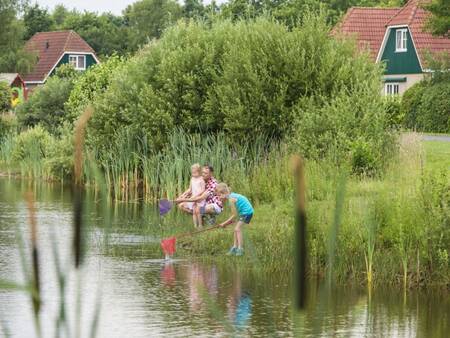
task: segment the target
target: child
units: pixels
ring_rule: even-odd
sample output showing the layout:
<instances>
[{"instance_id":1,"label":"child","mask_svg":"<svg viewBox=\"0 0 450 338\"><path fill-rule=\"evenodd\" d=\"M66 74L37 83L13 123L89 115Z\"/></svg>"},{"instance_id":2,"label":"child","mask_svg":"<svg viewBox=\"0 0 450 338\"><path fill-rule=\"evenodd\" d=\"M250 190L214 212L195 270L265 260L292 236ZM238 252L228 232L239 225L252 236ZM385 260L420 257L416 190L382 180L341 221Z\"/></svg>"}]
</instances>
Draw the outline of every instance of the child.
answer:
<instances>
[{"instance_id":1,"label":"child","mask_svg":"<svg viewBox=\"0 0 450 338\"><path fill-rule=\"evenodd\" d=\"M192 198L202 194L205 190L205 182L201 174L201 168L200 164L196 163L191 166L191 173L192 175L190 183L190 188L189 188ZM202 218L200 213L196 212L196 210L205 205L205 200L194 202L186 202L186 207L193 215L193 222L196 227L202 227Z\"/></svg>"},{"instance_id":2,"label":"child","mask_svg":"<svg viewBox=\"0 0 450 338\"><path fill-rule=\"evenodd\" d=\"M241 256L244 254L243 247L243 238L241 229L244 223L249 224L252 218L254 210L249 200L244 196L236 193L232 193L228 186L224 183L219 183L216 188L217 194L222 201L229 200L230 205L232 210L232 216L227 220L219 225L221 227L225 227L230 224L234 223L235 219L238 218L237 223L234 230L234 244L227 254L228 255L232 255Z\"/></svg>"}]
</instances>

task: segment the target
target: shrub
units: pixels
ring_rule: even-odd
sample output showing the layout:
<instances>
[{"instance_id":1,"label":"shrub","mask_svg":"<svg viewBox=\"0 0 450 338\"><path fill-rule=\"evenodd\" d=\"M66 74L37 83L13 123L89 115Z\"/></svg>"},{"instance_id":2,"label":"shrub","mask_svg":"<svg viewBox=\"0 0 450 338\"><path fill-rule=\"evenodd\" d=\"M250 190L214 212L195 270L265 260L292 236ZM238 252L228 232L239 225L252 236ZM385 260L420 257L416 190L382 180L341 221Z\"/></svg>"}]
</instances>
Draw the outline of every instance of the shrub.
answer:
<instances>
[{"instance_id":1,"label":"shrub","mask_svg":"<svg viewBox=\"0 0 450 338\"><path fill-rule=\"evenodd\" d=\"M67 118L64 108L64 104L68 98L73 86L71 78L61 78L54 76L49 78L45 84L35 89L28 99L28 100L18 106L16 111L20 125L27 127L32 127L38 124L42 125L47 130L54 134Z\"/></svg>"},{"instance_id":2,"label":"shrub","mask_svg":"<svg viewBox=\"0 0 450 338\"><path fill-rule=\"evenodd\" d=\"M29 129L17 135L15 140L15 144L12 155L14 162L18 163L29 159L39 161L49 155L52 142L54 141L52 136L42 126L38 125L38 126Z\"/></svg>"},{"instance_id":3,"label":"shrub","mask_svg":"<svg viewBox=\"0 0 450 338\"><path fill-rule=\"evenodd\" d=\"M430 83L430 85L425 88L419 107L419 113L417 117L417 124L421 130L431 132L446 133L450 133L450 81L442 81L444 82Z\"/></svg>"},{"instance_id":4,"label":"shrub","mask_svg":"<svg viewBox=\"0 0 450 338\"><path fill-rule=\"evenodd\" d=\"M114 72L124 63L125 59L117 56L111 56L104 62L91 67L78 78L76 80L67 102L65 103L66 119L70 122L75 121L90 102L92 102L95 98L106 90L112 80Z\"/></svg>"},{"instance_id":5,"label":"shrub","mask_svg":"<svg viewBox=\"0 0 450 338\"><path fill-rule=\"evenodd\" d=\"M9 86L6 82L0 81L0 113L6 112L10 110L11 108L11 101L12 95L11 90Z\"/></svg>"},{"instance_id":6,"label":"shrub","mask_svg":"<svg viewBox=\"0 0 450 338\"><path fill-rule=\"evenodd\" d=\"M409 88L404 94L402 100L402 112L405 116L405 127L415 129L426 132L450 133L450 82L447 77L441 75L432 80L425 80Z\"/></svg>"},{"instance_id":7,"label":"shrub","mask_svg":"<svg viewBox=\"0 0 450 338\"><path fill-rule=\"evenodd\" d=\"M385 109L387 117L387 125L393 128L398 129L402 127L405 119L404 112L402 109L401 99L397 96L386 96L384 99Z\"/></svg>"},{"instance_id":8,"label":"shrub","mask_svg":"<svg viewBox=\"0 0 450 338\"><path fill-rule=\"evenodd\" d=\"M0 114L0 141L7 135L16 131L18 125L16 116L13 114Z\"/></svg>"},{"instance_id":9,"label":"shrub","mask_svg":"<svg viewBox=\"0 0 450 338\"><path fill-rule=\"evenodd\" d=\"M167 141L167 134L174 125L190 132L226 131L230 139L238 143L245 139L251 139L256 135L268 135L280 139L301 134L297 144L301 144L303 149L330 148L336 138L349 149L348 139L354 136L369 135L366 140L386 139L384 110L379 93L380 68L364 56L355 55L354 43L332 39L322 17L304 17L303 26L289 30L285 26L263 18L245 22L218 21L211 24L188 22L181 22L168 30L160 40L152 42L115 73L107 90L94 100L95 113L89 124L88 138L91 144L100 147L106 147L116 131L127 127L131 133L144 136L152 149L159 149ZM324 123L317 126L306 123L320 120ZM315 115L311 115L304 107L312 107ZM321 128L319 137L315 137L314 132ZM374 151L381 151L377 144Z\"/></svg>"}]
</instances>

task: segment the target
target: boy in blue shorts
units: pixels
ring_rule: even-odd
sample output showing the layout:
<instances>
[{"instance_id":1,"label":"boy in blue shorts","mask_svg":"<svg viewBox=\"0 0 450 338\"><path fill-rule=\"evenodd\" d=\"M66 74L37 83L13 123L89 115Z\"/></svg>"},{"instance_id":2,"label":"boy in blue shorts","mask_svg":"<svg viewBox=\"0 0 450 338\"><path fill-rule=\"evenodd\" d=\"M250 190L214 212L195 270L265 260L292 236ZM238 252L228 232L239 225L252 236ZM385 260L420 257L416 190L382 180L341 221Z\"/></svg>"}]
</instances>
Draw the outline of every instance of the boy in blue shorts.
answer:
<instances>
[{"instance_id":1,"label":"boy in blue shorts","mask_svg":"<svg viewBox=\"0 0 450 338\"><path fill-rule=\"evenodd\" d=\"M225 227L233 223L237 220L237 223L234 230L234 242L233 246L226 255L233 255L240 256L244 255L243 246L242 225L249 224L253 216L254 210L249 200L245 196L235 193L233 193L225 183L219 183L216 188L217 195L224 203L227 199L230 204L232 212L231 217L219 225L221 227Z\"/></svg>"}]
</instances>

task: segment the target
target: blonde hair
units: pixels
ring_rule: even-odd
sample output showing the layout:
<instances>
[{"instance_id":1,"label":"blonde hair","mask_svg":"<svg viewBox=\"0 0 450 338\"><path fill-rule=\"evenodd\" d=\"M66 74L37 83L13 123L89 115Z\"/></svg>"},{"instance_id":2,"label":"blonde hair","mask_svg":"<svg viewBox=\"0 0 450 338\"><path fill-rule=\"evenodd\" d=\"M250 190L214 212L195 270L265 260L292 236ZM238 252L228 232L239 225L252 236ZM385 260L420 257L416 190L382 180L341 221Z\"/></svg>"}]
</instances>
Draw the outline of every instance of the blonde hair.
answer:
<instances>
[{"instance_id":1,"label":"blonde hair","mask_svg":"<svg viewBox=\"0 0 450 338\"><path fill-rule=\"evenodd\" d=\"M231 192L230 188L226 185L228 184L222 182L222 183L217 184L216 189L215 189L217 193L224 194L230 194Z\"/></svg>"},{"instance_id":2,"label":"blonde hair","mask_svg":"<svg viewBox=\"0 0 450 338\"><path fill-rule=\"evenodd\" d=\"M196 171L201 171L201 165L198 163L196 163L191 166L191 170Z\"/></svg>"}]
</instances>

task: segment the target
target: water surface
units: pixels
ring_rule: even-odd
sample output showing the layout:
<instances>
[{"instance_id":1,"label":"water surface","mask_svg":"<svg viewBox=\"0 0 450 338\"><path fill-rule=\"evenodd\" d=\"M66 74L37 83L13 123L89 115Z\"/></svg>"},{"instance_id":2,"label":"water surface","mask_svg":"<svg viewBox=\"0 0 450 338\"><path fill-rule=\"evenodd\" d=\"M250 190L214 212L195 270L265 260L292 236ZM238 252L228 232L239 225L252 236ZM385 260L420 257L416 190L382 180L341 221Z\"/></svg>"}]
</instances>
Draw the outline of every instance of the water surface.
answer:
<instances>
[{"instance_id":1,"label":"water surface","mask_svg":"<svg viewBox=\"0 0 450 338\"><path fill-rule=\"evenodd\" d=\"M65 264L68 277L66 296L69 320L69 333L73 334L77 329L76 318L80 318L80 335L87 338L97 304L101 303L98 337L219 337L240 336L263 337L319 337L446 337L450 329L450 301L448 295L436 292L409 292L405 294L400 290L378 287L370 296L364 288L348 286L331 288L321 282L310 282L307 309L297 315L292 309L292 286L288 275L269 275L252 266L238 265L234 259L211 261L178 258L171 262L162 261L158 243L163 228L173 223L189 223L189 218L179 218L175 221L160 220L153 207L135 204L111 206L109 218L95 202L98 197L88 195L84 218L89 225L86 237L89 243L84 266L79 275L71 268L72 204L70 189L54 184L48 185L1 178L0 186L0 278L22 282L24 278L21 267L17 241L18 230L28 242L28 212L22 196L28 190L34 191L36 196L43 302L41 320L44 337L54 337L60 297L51 242L55 238L59 260ZM10 332L13 337L35 337L30 301L25 294L15 291L0 290L0 321ZM80 286L81 316L75 313L77 282Z\"/></svg>"}]
</instances>

